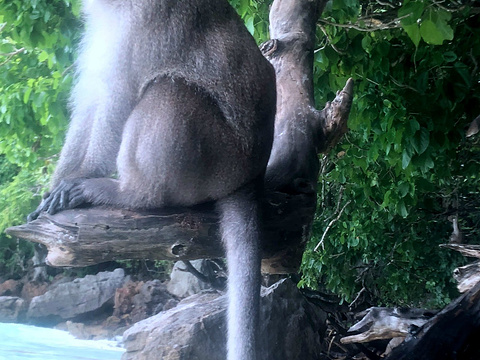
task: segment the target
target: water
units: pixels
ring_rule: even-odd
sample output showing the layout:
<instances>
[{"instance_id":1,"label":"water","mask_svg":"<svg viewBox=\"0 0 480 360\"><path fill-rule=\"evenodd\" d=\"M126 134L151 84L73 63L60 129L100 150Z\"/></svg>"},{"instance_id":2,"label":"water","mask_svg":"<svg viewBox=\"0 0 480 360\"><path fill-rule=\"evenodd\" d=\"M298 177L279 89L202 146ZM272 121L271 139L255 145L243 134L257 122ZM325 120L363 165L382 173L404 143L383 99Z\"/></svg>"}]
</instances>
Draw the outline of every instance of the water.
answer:
<instances>
[{"instance_id":1,"label":"water","mask_svg":"<svg viewBox=\"0 0 480 360\"><path fill-rule=\"evenodd\" d=\"M117 346L116 342L104 340L82 340L76 339L67 332L53 329L43 328L19 324L12 324L0 323L0 360L23 360L27 359L32 360L120 360L125 350Z\"/></svg>"}]
</instances>

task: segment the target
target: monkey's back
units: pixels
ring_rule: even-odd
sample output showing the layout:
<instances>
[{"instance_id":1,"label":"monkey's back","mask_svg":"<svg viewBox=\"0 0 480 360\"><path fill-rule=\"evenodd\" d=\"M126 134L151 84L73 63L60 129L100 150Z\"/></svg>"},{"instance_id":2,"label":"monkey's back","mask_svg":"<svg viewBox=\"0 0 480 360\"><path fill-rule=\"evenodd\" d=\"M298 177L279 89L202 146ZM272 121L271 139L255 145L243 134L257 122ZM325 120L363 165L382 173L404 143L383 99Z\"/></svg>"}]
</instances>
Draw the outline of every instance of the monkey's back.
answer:
<instances>
[{"instance_id":1,"label":"monkey's back","mask_svg":"<svg viewBox=\"0 0 480 360\"><path fill-rule=\"evenodd\" d=\"M269 157L273 136L273 126L275 111L275 77L273 69L261 53L240 19L226 0L169 0L134 2L129 5L95 0L118 14L110 17L112 27L120 27L126 32L117 38L109 39L110 49L102 49L102 53L116 59L114 67L108 60L109 67L102 70L102 59L95 62L95 76L104 77L102 83L105 90L100 95L116 101L98 101L109 106L106 112L123 109L116 117L126 117L117 165L122 188L131 198L131 205L141 207L154 207L169 204L189 205L223 197L263 174ZM86 18L92 22L91 27L95 27L95 18ZM86 52L89 47L87 37Z\"/></svg>"}]
</instances>

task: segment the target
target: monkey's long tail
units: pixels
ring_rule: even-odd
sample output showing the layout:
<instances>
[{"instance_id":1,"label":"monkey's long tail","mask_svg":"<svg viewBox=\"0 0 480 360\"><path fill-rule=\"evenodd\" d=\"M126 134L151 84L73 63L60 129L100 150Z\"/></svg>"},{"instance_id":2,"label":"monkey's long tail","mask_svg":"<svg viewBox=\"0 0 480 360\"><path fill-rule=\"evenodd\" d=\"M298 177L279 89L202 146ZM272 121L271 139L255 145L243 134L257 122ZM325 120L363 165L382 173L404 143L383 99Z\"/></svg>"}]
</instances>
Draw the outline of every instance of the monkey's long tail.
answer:
<instances>
[{"instance_id":1,"label":"monkey's long tail","mask_svg":"<svg viewBox=\"0 0 480 360\"><path fill-rule=\"evenodd\" d=\"M226 251L229 272L228 289L228 339L227 344L228 360L257 360L256 353L256 343L259 313L260 283L260 240L259 206L256 191L250 185L239 190L227 198L218 201L218 207L220 211L220 225L223 241Z\"/></svg>"}]
</instances>

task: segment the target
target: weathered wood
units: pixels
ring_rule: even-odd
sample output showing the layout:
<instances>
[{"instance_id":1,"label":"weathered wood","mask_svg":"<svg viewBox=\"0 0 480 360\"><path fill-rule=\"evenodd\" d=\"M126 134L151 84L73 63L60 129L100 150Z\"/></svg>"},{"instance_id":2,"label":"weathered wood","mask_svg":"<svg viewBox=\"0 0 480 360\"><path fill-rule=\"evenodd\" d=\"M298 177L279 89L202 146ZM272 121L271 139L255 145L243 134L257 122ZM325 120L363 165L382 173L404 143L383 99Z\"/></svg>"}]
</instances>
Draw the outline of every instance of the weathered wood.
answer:
<instances>
[{"instance_id":1,"label":"weathered wood","mask_svg":"<svg viewBox=\"0 0 480 360\"><path fill-rule=\"evenodd\" d=\"M460 267L456 268L453 273L454 279L458 282L457 287L459 292L463 293L469 290L475 286L480 280L480 262L479 261Z\"/></svg>"},{"instance_id":2,"label":"weathered wood","mask_svg":"<svg viewBox=\"0 0 480 360\"><path fill-rule=\"evenodd\" d=\"M480 258L480 245L457 244L441 244L440 247L445 248L446 248L460 252L463 256L476 258Z\"/></svg>"},{"instance_id":3,"label":"weathered wood","mask_svg":"<svg viewBox=\"0 0 480 360\"><path fill-rule=\"evenodd\" d=\"M192 208L165 209L145 212L96 207L67 210L54 215L42 213L38 219L26 224L10 228L6 231L11 235L46 245L48 250L47 261L51 266L85 266L113 260L132 259L164 259L181 260L203 258L223 257L223 252L218 231L218 219L212 203ZM263 271L270 273L282 273L294 271L298 265L309 230L303 226L309 222L315 209L315 194L301 194L293 195L271 192L263 208L265 236L263 246Z\"/></svg>"},{"instance_id":4,"label":"weathered wood","mask_svg":"<svg viewBox=\"0 0 480 360\"><path fill-rule=\"evenodd\" d=\"M362 320L357 323L347 330L350 332L359 332L359 333L341 338L341 343L345 344L369 342L374 340L389 339L397 337L401 337L405 338L409 333L409 329L412 325L417 327L421 326L427 322L428 318L432 317L433 312L421 309L405 309L376 307L372 307L358 315L363 316Z\"/></svg>"},{"instance_id":5,"label":"weathered wood","mask_svg":"<svg viewBox=\"0 0 480 360\"><path fill-rule=\"evenodd\" d=\"M315 38L315 24L327 0L275 0L270 16L271 34L274 38L261 48L275 68L277 76L277 109L275 139L266 176L266 194L263 208L264 238L262 271L269 273L286 273L296 271L300 263L305 243L309 237L316 205L316 182L319 170L318 153L327 151L337 143L347 130L346 125L353 97L353 83L350 79L332 103L328 103L322 111L315 110L313 91L313 50ZM190 208L166 209L146 212L99 208L78 209L65 211L52 216L43 214L33 222L7 229L7 234L46 245L49 251L47 262L54 266L83 266L111 260L126 259L174 259L179 260L218 257L223 254L218 234L217 217L212 204Z\"/></svg>"},{"instance_id":6,"label":"weathered wood","mask_svg":"<svg viewBox=\"0 0 480 360\"><path fill-rule=\"evenodd\" d=\"M391 352L393 353L385 359L392 360L469 360L480 359L480 342L478 341L480 334L480 283L478 283L471 290L452 302L417 331L407 337L405 341Z\"/></svg>"},{"instance_id":7,"label":"weathered wood","mask_svg":"<svg viewBox=\"0 0 480 360\"><path fill-rule=\"evenodd\" d=\"M460 292L463 293L469 290L475 286L480 280L480 260L475 262L461 267L456 268L453 273L453 276L458 283L457 287ZM453 244L441 244L440 247L446 248L460 252L464 257L480 258L480 245L458 244Z\"/></svg>"}]
</instances>

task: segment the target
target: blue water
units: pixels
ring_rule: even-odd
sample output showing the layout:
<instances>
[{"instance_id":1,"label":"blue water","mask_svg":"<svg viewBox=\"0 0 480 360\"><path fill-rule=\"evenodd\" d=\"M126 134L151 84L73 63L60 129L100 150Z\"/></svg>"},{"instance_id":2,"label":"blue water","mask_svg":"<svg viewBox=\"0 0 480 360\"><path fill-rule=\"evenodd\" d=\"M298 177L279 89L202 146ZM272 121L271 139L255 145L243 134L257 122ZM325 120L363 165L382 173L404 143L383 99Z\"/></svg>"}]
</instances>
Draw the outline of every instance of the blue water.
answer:
<instances>
[{"instance_id":1,"label":"blue water","mask_svg":"<svg viewBox=\"0 0 480 360\"><path fill-rule=\"evenodd\" d=\"M76 339L67 332L53 329L43 328L19 324L12 324L0 323L0 360L18 360L23 359L36 360L120 360L125 349L116 346L116 342L104 340L82 340Z\"/></svg>"}]
</instances>

